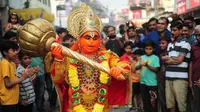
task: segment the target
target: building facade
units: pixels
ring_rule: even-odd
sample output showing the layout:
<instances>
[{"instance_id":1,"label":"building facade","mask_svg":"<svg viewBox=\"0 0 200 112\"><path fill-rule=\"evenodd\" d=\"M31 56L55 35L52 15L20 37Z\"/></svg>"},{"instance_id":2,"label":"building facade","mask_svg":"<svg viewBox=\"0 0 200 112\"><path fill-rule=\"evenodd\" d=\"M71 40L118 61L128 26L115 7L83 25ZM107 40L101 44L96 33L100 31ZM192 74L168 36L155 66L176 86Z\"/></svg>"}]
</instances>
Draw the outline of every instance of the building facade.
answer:
<instances>
[{"instance_id":1,"label":"building facade","mask_svg":"<svg viewBox=\"0 0 200 112\"><path fill-rule=\"evenodd\" d=\"M15 12L21 17L24 19L28 19L32 17L35 17L31 19L33 19L37 18L41 15L47 16L48 14L48 17L43 17L45 18L49 18L49 17L53 18L54 17L50 16L51 14L51 0L0 0L0 36L2 36L4 32L3 32L5 27L7 24L8 18L10 13ZM21 14L22 13L24 14ZM39 13L41 14L38 14Z\"/></svg>"},{"instance_id":2,"label":"building facade","mask_svg":"<svg viewBox=\"0 0 200 112\"><path fill-rule=\"evenodd\" d=\"M8 4L8 0L0 0L0 36L3 36L3 30L7 23L8 17L8 7L9 9Z\"/></svg>"},{"instance_id":3,"label":"building facade","mask_svg":"<svg viewBox=\"0 0 200 112\"><path fill-rule=\"evenodd\" d=\"M54 14L55 19L54 20L54 25L59 27L63 27L66 28L67 24L67 18L66 5L66 1L72 1L70 0L51 0L52 4L51 3L52 12L51 10L52 14Z\"/></svg>"},{"instance_id":4,"label":"building facade","mask_svg":"<svg viewBox=\"0 0 200 112\"><path fill-rule=\"evenodd\" d=\"M8 0L9 7L12 9L17 9L32 8L41 8L50 13L51 11L51 1L49 0Z\"/></svg>"},{"instance_id":5,"label":"building facade","mask_svg":"<svg viewBox=\"0 0 200 112\"><path fill-rule=\"evenodd\" d=\"M176 0L174 7L174 12L178 14L179 15L184 17L185 16L190 15L196 18L200 18L200 0Z\"/></svg>"}]
</instances>

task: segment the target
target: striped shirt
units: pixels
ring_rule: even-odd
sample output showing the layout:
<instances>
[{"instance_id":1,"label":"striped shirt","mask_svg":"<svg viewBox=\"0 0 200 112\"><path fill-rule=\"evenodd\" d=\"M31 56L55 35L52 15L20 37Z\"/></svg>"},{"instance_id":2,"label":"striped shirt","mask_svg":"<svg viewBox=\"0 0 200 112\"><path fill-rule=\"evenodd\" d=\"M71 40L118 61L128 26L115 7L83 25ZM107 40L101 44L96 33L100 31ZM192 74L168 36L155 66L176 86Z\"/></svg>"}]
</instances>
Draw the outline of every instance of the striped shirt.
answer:
<instances>
[{"instance_id":1,"label":"striped shirt","mask_svg":"<svg viewBox=\"0 0 200 112\"><path fill-rule=\"evenodd\" d=\"M188 79L188 71L189 71L188 67L190 60L191 55L190 50L191 52L191 46L189 42L188 43L186 38L179 37L181 38L178 38L176 42L175 43L175 44L171 42L171 43L168 44L167 53L168 53L168 57L173 58L178 58L180 56L184 56L184 59L182 63L174 65L175 64L171 65L169 64L166 69L166 79Z\"/></svg>"},{"instance_id":2,"label":"striped shirt","mask_svg":"<svg viewBox=\"0 0 200 112\"><path fill-rule=\"evenodd\" d=\"M35 94L32 82L30 78L28 78L26 79L20 83L20 100L27 100L27 103L30 104L35 102ZM21 78L23 70L25 69L20 63L19 66L17 68L17 73L16 73L18 78Z\"/></svg>"}]
</instances>

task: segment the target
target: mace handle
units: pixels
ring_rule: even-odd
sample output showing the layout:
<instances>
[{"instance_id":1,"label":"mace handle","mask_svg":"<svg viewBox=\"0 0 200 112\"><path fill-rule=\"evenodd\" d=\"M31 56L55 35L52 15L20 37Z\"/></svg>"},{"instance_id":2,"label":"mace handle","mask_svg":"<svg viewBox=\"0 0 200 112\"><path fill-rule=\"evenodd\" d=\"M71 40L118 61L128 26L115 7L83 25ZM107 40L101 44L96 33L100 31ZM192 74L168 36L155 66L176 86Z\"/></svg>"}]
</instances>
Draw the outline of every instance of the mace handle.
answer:
<instances>
[{"instance_id":1,"label":"mace handle","mask_svg":"<svg viewBox=\"0 0 200 112\"><path fill-rule=\"evenodd\" d=\"M81 62L82 63L89 65L97 69L109 74L110 73L110 69L105 67L102 65L84 56L70 49L63 46L62 45L62 50L63 48L62 53L63 55L77 60ZM53 42L51 46L52 48L58 46L59 45L61 44L59 44L55 42L54 43Z\"/></svg>"}]
</instances>

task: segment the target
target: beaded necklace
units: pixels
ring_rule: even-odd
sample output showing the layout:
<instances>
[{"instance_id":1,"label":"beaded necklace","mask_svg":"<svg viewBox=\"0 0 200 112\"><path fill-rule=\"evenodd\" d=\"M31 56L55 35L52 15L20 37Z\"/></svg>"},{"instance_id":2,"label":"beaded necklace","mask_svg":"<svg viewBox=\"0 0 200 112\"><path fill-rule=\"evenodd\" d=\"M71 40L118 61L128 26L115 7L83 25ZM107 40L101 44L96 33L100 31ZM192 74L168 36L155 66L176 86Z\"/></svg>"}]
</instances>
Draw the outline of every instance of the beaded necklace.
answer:
<instances>
[{"instance_id":1,"label":"beaded necklace","mask_svg":"<svg viewBox=\"0 0 200 112\"><path fill-rule=\"evenodd\" d=\"M69 67L74 69L72 70L69 69L68 74L69 72L69 79L70 81L70 77L75 76L73 77L77 78L77 82L76 86L72 86L72 101L74 106L74 110L77 106L79 108L79 112L82 108L82 110L86 110L83 108L89 109L89 108L86 107L88 106L92 107L90 106L95 105L92 103L88 105L83 106L82 104L84 104L81 94L83 92L81 89L81 87L83 87L87 89L87 90L94 91L98 94L97 95L95 103L96 104L104 105L104 102L107 97L107 85L106 85L108 81L105 81L105 80L102 82L103 81L99 78L102 77L107 80L109 79L104 77L109 77L108 74L103 73L105 72L100 72L100 71L87 65L83 65L85 64L79 62L76 60L72 59L70 64ZM101 56L99 57L98 58L96 54L94 58L96 62L101 63L99 62L105 59ZM96 107L92 108L94 107L90 108L90 109L94 109ZM72 74L74 75L70 75L70 73ZM86 72L89 71L91 72Z\"/></svg>"},{"instance_id":2,"label":"beaded necklace","mask_svg":"<svg viewBox=\"0 0 200 112\"><path fill-rule=\"evenodd\" d=\"M99 72L97 69L93 68L91 69L90 67L89 70L90 68L89 72L90 70L90 75L87 75L86 70L87 68L88 70L87 65L81 64L83 63L78 63L77 66L78 74L80 81L82 87L83 85L85 89L86 87L86 89L91 91L96 89L98 86Z\"/></svg>"}]
</instances>

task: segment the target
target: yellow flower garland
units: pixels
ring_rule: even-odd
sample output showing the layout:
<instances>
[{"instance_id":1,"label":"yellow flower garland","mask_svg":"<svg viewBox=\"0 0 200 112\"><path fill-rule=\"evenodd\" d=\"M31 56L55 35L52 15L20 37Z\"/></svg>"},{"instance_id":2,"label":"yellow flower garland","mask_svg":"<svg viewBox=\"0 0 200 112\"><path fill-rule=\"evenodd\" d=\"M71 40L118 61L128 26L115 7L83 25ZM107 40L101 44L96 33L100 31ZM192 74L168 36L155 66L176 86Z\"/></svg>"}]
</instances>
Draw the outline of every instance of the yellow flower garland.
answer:
<instances>
[{"instance_id":1,"label":"yellow flower garland","mask_svg":"<svg viewBox=\"0 0 200 112\"><path fill-rule=\"evenodd\" d=\"M94 105L94 110L93 108L92 112L103 112L104 107L105 106L97 103ZM74 109L75 112L87 112L84 108L82 104L75 106Z\"/></svg>"},{"instance_id":2,"label":"yellow flower garland","mask_svg":"<svg viewBox=\"0 0 200 112\"><path fill-rule=\"evenodd\" d=\"M76 87L79 86L80 82L78 78L78 72L76 67L70 64L68 70L68 75L69 81L72 87ZM109 75L107 73L100 71L100 75L99 79L102 84L107 84L109 79ZM104 105L103 105L96 103L94 106L94 108L92 112L103 112ZM75 112L87 112L83 106L82 104L75 106L74 109ZM104 66L104 67L109 68L108 61L104 61L100 63Z\"/></svg>"},{"instance_id":3,"label":"yellow flower garland","mask_svg":"<svg viewBox=\"0 0 200 112\"><path fill-rule=\"evenodd\" d=\"M100 75L99 79L101 83L106 84L107 84L109 79L109 75L107 73L100 71ZM108 61L104 61L101 63L104 67L109 68Z\"/></svg>"},{"instance_id":4,"label":"yellow flower garland","mask_svg":"<svg viewBox=\"0 0 200 112\"><path fill-rule=\"evenodd\" d=\"M80 105L75 106L74 109L75 112L88 112L84 109L83 105L80 104Z\"/></svg>"},{"instance_id":5,"label":"yellow flower garland","mask_svg":"<svg viewBox=\"0 0 200 112\"><path fill-rule=\"evenodd\" d=\"M94 105L94 108L92 112L103 112L104 107L105 106L97 103Z\"/></svg>"},{"instance_id":6,"label":"yellow flower garland","mask_svg":"<svg viewBox=\"0 0 200 112\"><path fill-rule=\"evenodd\" d=\"M77 68L75 66L71 65L69 65L69 71L68 69L69 73L68 71L69 74L68 75L69 81L72 87L77 87L80 83L79 78L78 80L78 75ZM107 84L109 79L109 75L107 73L100 71L100 75L99 79L102 84ZM109 68L108 62L106 61L104 61L101 63L104 67Z\"/></svg>"},{"instance_id":7,"label":"yellow flower garland","mask_svg":"<svg viewBox=\"0 0 200 112\"><path fill-rule=\"evenodd\" d=\"M69 81L72 87L77 87L80 83L79 78L78 80L78 75L77 68L75 66L71 65L69 65L68 74Z\"/></svg>"}]
</instances>

